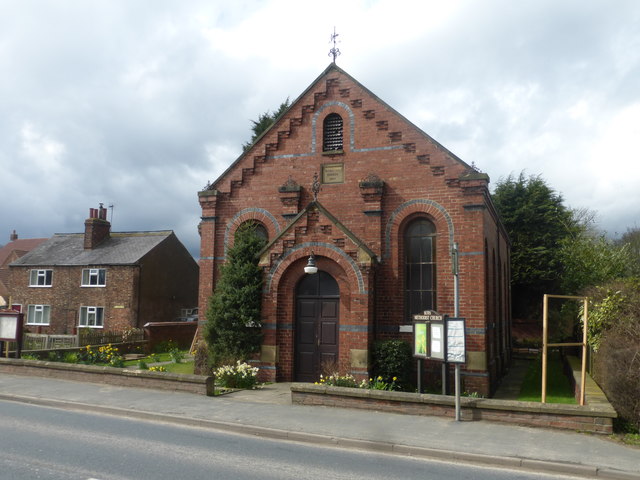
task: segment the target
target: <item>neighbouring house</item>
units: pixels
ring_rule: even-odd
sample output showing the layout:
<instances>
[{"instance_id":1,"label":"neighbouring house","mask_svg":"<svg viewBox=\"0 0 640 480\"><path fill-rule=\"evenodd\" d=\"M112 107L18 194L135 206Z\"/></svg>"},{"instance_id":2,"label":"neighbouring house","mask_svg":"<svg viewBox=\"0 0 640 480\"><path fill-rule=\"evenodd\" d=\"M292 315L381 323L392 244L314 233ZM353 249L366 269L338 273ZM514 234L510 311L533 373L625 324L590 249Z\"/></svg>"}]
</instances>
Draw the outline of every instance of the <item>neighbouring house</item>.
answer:
<instances>
[{"instance_id":1,"label":"neighbouring house","mask_svg":"<svg viewBox=\"0 0 640 480\"><path fill-rule=\"evenodd\" d=\"M23 256L42 243L48 238L19 239L15 229L10 235L10 242L0 248L0 307L8 306L10 300L9 297L9 264ZM19 308L20 304L15 306Z\"/></svg>"},{"instance_id":2,"label":"neighbouring house","mask_svg":"<svg viewBox=\"0 0 640 480\"><path fill-rule=\"evenodd\" d=\"M90 216L85 222L85 233L56 234L10 265L10 282L13 301L22 305L27 330L35 333L58 334L72 334L80 327L97 328L113 331L121 331L131 328L141 328L146 322L169 322L180 316L182 310L197 305L198 285L198 264L172 231L111 232L105 209L101 205L99 209L90 209Z\"/></svg>"},{"instance_id":3,"label":"neighbouring house","mask_svg":"<svg viewBox=\"0 0 640 480\"><path fill-rule=\"evenodd\" d=\"M491 395L510 361L510 243L489 196L489 177L456 156L384 102L333 62L292 104L224 173L198 194L202 212L200 227L201 243L199 307L202 319L236 230L245 222L253 222L268 241L259 258L265 276L261 312L263 340L259 363L263 380L316 382L325 364L334 364L363 380L371 374L371 348L374 340L399 338L412 342L412 316L430 309L453 317L455 310L454 245L458 244L459 286L459 316L466 318L466 363L462 368L463 389ZM304 268L313 255L319 272L306 275ZM432 363L432 382L438 381L439 364Z\"/></svg>"}]
</instances>

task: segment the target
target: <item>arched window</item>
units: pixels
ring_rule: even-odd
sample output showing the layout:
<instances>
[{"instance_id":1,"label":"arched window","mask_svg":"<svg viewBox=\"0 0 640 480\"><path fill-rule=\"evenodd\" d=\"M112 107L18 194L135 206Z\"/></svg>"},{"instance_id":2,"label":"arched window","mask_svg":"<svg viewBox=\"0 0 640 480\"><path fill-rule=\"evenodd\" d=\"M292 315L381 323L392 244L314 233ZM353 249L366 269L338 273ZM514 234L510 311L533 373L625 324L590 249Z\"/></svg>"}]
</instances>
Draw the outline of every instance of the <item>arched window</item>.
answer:
<instances>
[{"instance_id":1,"label":"arched window","mask_svg":"<svg viewBox=\"0 0 640 480\"><path fill-rule=\"evenodd\" d=\"M417 219L410 223L404 233L404 257L405 279L405 309L407 320L411 321L412 315L420 313L426 310L436 310L436 244L435 240L436 232L434 224L426 219Z\"/></svg>"},{"instance_id":2,"label":"arched window","mask_svg":"<svg viewBox=\"0 0 640 480\"><path fill-rule=\"evenodd\" d=\"M267 230L265 226L259 223L256 223L254 227L254 234L260 238L266 243L268 240L268 234Z\"/></svg>"},{"instance_id":3,"label":"arched window","mask_svg":"<svg viewBox=\"0 0 640 480\"><path fill-rule=\"evenodd\" d=\"M241 224L235 232L235 236L242 230L247 229L251 229L254 235L261 239L265 245L268 241L268 232L265 226L260 223L253 221L248 221Z\"/></svg>"},{"instance_id":4,"label":"arched window","mask_svg":"<svg viewBox=\"0 0 640 480\"><path fill-rule=\"evenodd\" d=\"M335 113L332 113L326 116L323 123L323 151L334 151L343 149L343 121L341 116Z\"/></svg>"}]
</instances>

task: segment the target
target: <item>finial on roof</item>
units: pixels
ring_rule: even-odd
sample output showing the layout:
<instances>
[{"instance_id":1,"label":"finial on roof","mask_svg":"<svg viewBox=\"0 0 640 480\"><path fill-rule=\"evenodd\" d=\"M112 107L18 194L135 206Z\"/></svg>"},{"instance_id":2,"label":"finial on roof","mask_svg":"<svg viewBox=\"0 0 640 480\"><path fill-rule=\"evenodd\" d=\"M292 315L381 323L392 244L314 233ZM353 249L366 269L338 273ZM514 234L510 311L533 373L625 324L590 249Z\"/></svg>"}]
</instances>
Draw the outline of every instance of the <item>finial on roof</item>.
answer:
<instances>
[{"instance_id":1,"label":"finial on roof","mask_svg":"<svg viewBox=\"0 0 640 480\"><path fill-rule=\"evenodd\" d=\"M320 192L320 183L317 171L313 177L312 190L314 201L317 201L319 190Z\"/></svg>"},{"instance_id":2,"label":"finial on roof","mask_svg":"<svg viewBox=\"0 0 640 480\"><path fill-rule=\"evenodd\" d=\"M329 56L333 57L333 63L337 62L336 61L337 56L341 54L340 50L336 47L337 41L337 37L340 35L336 33L336 30L334 26L334 31L330 38L330 43L333 43L333 47L334 48L330 49Z\"/></svg>"}]
</instances>

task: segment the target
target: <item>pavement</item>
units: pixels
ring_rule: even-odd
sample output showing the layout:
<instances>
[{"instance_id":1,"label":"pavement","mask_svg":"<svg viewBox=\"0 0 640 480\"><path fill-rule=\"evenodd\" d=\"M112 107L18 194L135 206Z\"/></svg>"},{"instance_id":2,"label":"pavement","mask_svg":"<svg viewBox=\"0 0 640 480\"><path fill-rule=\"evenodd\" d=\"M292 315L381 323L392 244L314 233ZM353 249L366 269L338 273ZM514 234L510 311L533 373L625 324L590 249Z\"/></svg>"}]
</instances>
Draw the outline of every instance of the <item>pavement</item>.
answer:
<instances>
[{"instance_id":1,"label":"pavement","mask_svg":"<svg viewBox=\"0 0 640 480\"><path fill-rule=\"evenodd\" d=\"M617 443L605 436L478 421L457 422L449 418L405 415L372 411L316 406L295 405L291 403L290 383L268 384L257 390L235 392L214 397L208 397L194 394L69 381L49 378L0 374L0 399L66 409L94 412L213 429L274 439L309 443L320 446L361 449L381 453L417 456L430 459L471 463L588 478L629 479L640 480L640 449Z\"/></svg>"}]
</instances>

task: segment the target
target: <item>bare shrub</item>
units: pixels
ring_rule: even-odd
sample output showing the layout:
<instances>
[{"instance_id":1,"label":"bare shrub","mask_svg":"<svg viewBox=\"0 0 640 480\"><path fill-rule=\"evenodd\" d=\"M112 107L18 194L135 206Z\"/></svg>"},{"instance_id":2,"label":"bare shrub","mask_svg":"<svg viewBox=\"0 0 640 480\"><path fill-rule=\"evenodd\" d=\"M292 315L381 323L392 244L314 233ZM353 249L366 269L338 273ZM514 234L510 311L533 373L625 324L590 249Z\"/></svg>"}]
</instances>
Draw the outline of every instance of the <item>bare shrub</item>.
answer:
<instances>
[{"instance_id":1,"label":"bare shrub","mask_svg":"<svg viewBox=\"0 0 640 480\"><path fill-rule=\"evenodd\" d=\"M321 375L326 378L330 376L343 376L347 375L349 371L349 367L347 363L343 361L331 360L324 360L321 364L320 369Z\"/></svg>"},{"instance_id":2,"label":"bare shrub","mask_svg":"<svg viewBox=\"0 0 640 480\"><path fill-rule=\"evenodd\" d=\"M209 358L208 349L206 343L201 341L197 343L194 353L194 374L199 375L210 375L212 371L211 367L209 363Z\"/></svg>"},{"instance_id":3,"label":"bare shrub","mask_svg":"<svg viewBox=\"0 0 640 480\"><path fill-rule=\"evenodd\" d=\"M633 425L636 429L640 429L640 327L635 325L635 337L630 336L623 328L610 330L604 338L596 359L597 377L598 381L607 395L612 404L623 420Z\"/></svg>"}]
</instances>

